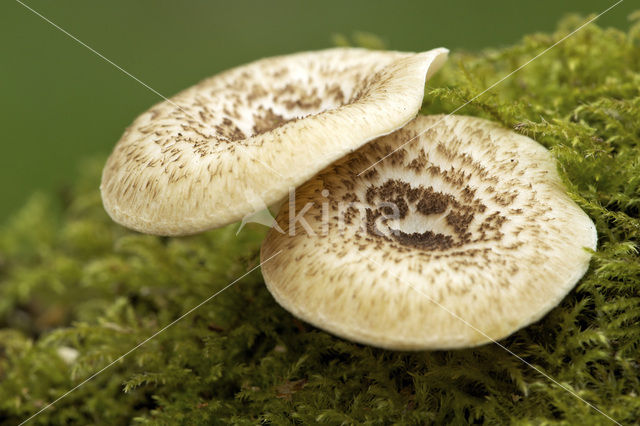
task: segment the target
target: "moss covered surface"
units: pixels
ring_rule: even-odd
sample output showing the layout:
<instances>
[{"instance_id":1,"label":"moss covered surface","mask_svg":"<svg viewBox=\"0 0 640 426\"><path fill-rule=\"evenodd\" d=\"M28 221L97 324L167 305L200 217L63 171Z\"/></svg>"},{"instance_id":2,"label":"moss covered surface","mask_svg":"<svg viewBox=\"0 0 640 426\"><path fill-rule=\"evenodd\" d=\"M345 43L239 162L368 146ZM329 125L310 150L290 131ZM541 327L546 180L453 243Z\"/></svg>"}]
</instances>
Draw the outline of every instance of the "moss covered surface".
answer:
<instances>
[{"instance_id":1,"label":"moss covered surface","mask_svg":"<svg viewBox=\"0 0 640 426\"><path fill-rule=\"evenodd\" d=\"M36 417L33 424L92 423L101 424L300 423L512 423L607 424L611 421L495 344L465 350L407 353L386 351L347 342L303 324L279 307L266 290L256 269L235 284ZM599 233L598 251L586 276L555 310L541 320L500 343L621 423L637 425L640 418L640 171L640 25L632 26L628 33L589 25L457 113L484 116L536 139L553 151L573 199L593 218ZM264 228L246 228L236 238L234 226L187 238L159 238L132 233L112 223L103 210L97 188L102 161L88 162L78 183L57 195L36 195L0 230L0 421L9 425L20 422L256 266ZM565 21L554 35L531 35L513 47L476 54L456 53L428 89L422 113L450 112L554 43L582 22L576 18Z\"/></svg>"}]
</instances>

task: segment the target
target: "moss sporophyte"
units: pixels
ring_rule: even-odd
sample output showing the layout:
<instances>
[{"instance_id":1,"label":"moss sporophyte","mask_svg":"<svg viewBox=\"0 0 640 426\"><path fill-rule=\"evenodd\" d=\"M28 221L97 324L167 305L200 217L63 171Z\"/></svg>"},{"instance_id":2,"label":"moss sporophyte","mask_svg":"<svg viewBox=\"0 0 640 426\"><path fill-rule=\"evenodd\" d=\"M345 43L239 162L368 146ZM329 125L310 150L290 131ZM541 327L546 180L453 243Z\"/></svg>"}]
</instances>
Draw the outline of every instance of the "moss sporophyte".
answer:
<instances>
[{"instance_id":1,"label":"moss sporophyte","mask_svg":"<svg viewBox=\"0 0 640 426\"><path fill-rule=\"evenodd\" d=\"M640 28L634 23L628 32L601 28L591 23L455 114L485 118L495 126L529 137L548 149L568 197L594 221L598 236L597 251L572 251L571 256L591 256L590 268L576 286L547 315L501 340L500 344L564 386L558 386L496 344L453 350L407 352L386 350L345 340L300 321L279 306L267 289L257 269L116 364L33 419L37 423L237 423L488 423L563 423L604 424L608 420L590 406L577 400L571 391L622 424L634 424L640 416L640 328L640 258L637 251L640 232ZM0 231L0 419L9 424L20 422L259 264L259 251L267 229L250 223L236 236L236 225L185 237L170 238L139 234L114 223L103 209L98 186L104 158L84 164L82 178L65 196L35 195ZM585 19L565 20L555 33L530 35L513 47L474 54L454 52L442 69L429 80L420 115L449 113L577 28ZM373 236L366 229L361 238L388 239L398 246L457 244L467 224L463 194L432 187L433 194L420 209L439 211L446 203L445 217L452 213L449 233L434 226L431 235L384 219L387 209L372 210ZM403 186L385 185L390 176L380 176L373 184L372 200L398 196ZM424 183L412 183L408 191L432 194ZM473 212L473 220L482 220L492 207L487 204L485 212ZM418 198L412 202L405 196L408 209L417 209ZM485 229L486 239L493 231L493 222ZM496 217L506 215L510 207L504 207Z\"/></svg>"}]
</instances>

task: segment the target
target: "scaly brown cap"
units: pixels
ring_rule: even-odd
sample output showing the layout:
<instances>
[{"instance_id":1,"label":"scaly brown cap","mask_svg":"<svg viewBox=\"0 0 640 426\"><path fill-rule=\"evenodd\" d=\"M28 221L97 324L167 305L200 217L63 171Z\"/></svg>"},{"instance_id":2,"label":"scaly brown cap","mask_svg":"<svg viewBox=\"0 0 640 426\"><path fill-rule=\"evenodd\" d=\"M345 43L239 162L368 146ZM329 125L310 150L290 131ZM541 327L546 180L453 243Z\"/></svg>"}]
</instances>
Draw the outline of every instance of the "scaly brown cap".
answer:
<instances>
[{"instance_id":1,"label":"scaly brown cap","mask_svg":"<svg viewBox=\"0 0 640 426\"><path fill-rule=\"evenodd\" d=\"M108 160L103 173L101 189L105 209L116 222L141 232L163 235L191 234L230 223L282 199L290 188L300 185L329 164L376 137L393 131L415 117L421 105L426 78L442 66L449 52L442 48L422 53L376 51L354 48L336 48L265 59L227 71L204 81L155 106L135 120L121 138Z\"/></svg>"},{"instance_id":2,"label":"scaly brown cap","mask_svg":"<svg viewBox=\"0 0 640 426\"><path fill-rule=\"evenodd\" d=\"M589 249L595 250L597 237L593 221L567 196L551 154L537 142L482 119L459 116L421 116L393 134L379 138L329 167L296 190L295 205L284 205L276 219L284 234L272 228L262 246L262 259L273 258L262 267L265 282L279 304L299 318L325 330L354 341L392 349L438 349L468 347L503 338L542 317L561 301L587 270L590 257ZM358 174L393 151L392 155L364 173ZM290 220L307 208L302 220Z\"/></svg>"}]
</instances>

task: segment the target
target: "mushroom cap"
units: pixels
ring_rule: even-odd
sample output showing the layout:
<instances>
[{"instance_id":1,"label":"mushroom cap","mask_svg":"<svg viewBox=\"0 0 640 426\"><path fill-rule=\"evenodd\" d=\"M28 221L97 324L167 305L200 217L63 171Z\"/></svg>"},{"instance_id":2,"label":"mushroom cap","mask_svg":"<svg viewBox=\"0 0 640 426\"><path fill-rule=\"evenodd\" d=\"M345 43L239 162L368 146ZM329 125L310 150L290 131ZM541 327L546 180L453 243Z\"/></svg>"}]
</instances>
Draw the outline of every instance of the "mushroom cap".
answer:
<instances>
[{"instance_id":1,"label":"mushroom cap","mask_svg":"<svg viewBox=\"0 0 640 426\"><path fill-rule=\"evenodd\" d=\"M116 222L141 232L162 235L186 235L229 224L281 200L291 187L296 187L336 160L378 136L390 133L415 117L421 105L426 78L440 68L446 59L448 50L443 48L421 53L374 51L356 48L336 48L264 59L216 75L153 107L136 119L123 135L108 160L103 172L101 190L104 208Z\"/></svg>"},{"instance_id":2,"label":"mushroom cap","mask_svg":"<svg viewBox=\"0 0 640 426\"><path fill-rule=\"evenodd\" d=\"M262 246L261 259L273 258L261 267L266 285L278 303L296 316L320 328L353 341L396 350L444 349L474 346L502 338L542 317L560 302L588 269L591 249L596 249L597 235L593 222L566 194L551 154L539 143L483 119L461 116L420 116L400 130L372 142L334 164L296 190L295 200L285 204L275 220L285 233L271 229ZM290 221L290 211L299 216L306 205L305 221ZM359 173L397 148L393 154L363 174Z\"/></svg>"}]
</instances>

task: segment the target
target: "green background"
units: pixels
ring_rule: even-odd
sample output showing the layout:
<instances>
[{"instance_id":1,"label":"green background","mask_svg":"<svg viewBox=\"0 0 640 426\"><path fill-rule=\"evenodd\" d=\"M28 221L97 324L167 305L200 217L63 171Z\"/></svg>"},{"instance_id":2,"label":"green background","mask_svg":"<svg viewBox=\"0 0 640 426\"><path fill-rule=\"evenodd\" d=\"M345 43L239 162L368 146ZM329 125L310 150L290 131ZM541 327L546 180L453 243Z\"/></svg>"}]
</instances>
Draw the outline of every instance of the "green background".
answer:
<instances>
[{"instance_id":1,"label":"green background","mask_svg":"<svg viewBox=\"0 0 640 426\"><path fill-rule=\"evenodd\" d=\"M378 34L390 48L401 50L425 50L438 46L471 50L509 45L526 33L552 31L558 20L570 12L599 13L613 4L614 0L573 0L515 1L511 0L397 1L330 1L314 2L292 1L154 1L24 0L28 5L165 96L169 96L218 71L265 56L331 46L333 33L351 35L355 30ZM128 124L138 115L161 98L54 27L14 0L1 0L0 5L0 141L0 220L17 209L33 190L60 190L77 175L77 165L80 159L108 153ZM635 8L633 0L627 0L599 19L599 25L627 28L627 15Z\"/></svg>"}]
</instances>

